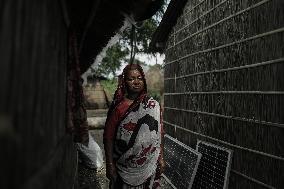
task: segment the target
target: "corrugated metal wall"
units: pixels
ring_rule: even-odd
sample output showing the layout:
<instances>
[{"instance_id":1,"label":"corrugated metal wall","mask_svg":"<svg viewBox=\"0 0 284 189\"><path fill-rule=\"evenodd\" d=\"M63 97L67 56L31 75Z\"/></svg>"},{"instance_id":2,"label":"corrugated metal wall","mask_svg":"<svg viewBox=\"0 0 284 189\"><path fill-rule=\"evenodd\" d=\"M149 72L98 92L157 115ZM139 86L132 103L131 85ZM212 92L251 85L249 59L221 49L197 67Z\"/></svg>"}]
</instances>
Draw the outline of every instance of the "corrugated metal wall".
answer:
<instances>
[{"instance_id":1,"label":"corrugated metal wall","mask_svg":"<svg viewBox=\"0 0 284 189\"><path fill-rule=\"evenodd\" d=\"M165 70L165 98L164 117L166 132L188 145L195 148L197 139L205 140L234 150L229 188L247 189L264 188L284 188L284 111L284 4L283 0L189 0L175 27L173 28L167 44Z\"/></svg>"},{"instance_id":2,"label":"corrugated metal wall","mask_svg":"<svg viewBox=\"0 0 284 189\"><path fill-rule=\"evenodd\" d=\"M34 0L27 1L1 0L0 5L0 70L1 74L0 85L0 153L1 177L0 188L6 189L15 188L51 188L72 188L76 165L76 152L71 137L65 133L66 91L67 38L67 29L64 23L59 0L46 0L42 1Z\"/></svg>"}]
</instances>

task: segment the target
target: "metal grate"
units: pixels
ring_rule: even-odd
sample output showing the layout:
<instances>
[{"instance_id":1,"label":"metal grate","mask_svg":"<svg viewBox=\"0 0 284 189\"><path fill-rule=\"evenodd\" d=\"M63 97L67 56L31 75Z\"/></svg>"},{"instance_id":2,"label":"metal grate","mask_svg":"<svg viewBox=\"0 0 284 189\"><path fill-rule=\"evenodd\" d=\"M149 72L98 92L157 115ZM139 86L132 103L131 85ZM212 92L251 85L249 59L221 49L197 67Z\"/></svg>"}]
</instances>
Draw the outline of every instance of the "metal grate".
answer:
<instances>
[{"instance_id":1,"label":"metal grate","mask_svg":"<svg viewBox=\"0 0 284 189\"><path fill-rule=\"evenodd\" d=\"M193 183L193 182L197 169L201 157L201 153L200 153L180 142L176 139L173 138L168 135L165 135L164 144L164 156L166 164L165 172L164 172L163 176L167 181L173 188L182 189L190 189Z\"/></svg>"}]
</instances>

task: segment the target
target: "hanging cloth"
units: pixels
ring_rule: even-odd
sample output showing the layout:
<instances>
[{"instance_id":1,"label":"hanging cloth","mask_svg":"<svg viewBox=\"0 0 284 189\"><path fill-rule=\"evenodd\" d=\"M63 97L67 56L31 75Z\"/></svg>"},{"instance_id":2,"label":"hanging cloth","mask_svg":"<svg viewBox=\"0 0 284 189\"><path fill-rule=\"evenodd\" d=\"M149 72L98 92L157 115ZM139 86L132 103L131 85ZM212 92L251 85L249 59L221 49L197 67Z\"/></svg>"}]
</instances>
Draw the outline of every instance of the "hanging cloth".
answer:
<instances>
[{"instance_id":1,"label":"hanging cloth","mask_svg":"<svg viewBox=\"0 0 284 189\"><path fill-rule=\"evenodd\" d=\"M83 79L81 78L81 74L79 60L78 48L77 43L77 39L75 30L71 30L69 37L69 46L68 57L69 59L67 69L67 131L74 134L74 142L83 142L88 143L88 127L86 110L84 104L84 99L82 83L83 85Z\"/></svg>"}]
</instances>

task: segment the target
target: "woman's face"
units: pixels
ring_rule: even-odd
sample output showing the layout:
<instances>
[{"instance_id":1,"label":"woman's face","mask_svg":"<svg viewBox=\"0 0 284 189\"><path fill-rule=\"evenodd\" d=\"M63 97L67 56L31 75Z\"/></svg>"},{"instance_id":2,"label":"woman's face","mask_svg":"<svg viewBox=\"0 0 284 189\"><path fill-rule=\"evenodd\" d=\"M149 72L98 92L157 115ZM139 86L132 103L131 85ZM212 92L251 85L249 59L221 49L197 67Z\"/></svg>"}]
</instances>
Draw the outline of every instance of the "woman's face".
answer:
<instances>
[{"instance_id":1,"label":"woman's face","mask_svg":"<svg viewBox=\"0 0 284 189\"><path fill-rule=\"evenodd\" d=\"M133 70L129 70L126 75L126 86L129 94L130 93L140 93L144 88L143 76L141 74L139 70L135 69Z\"/></svg>"}]
</instances>

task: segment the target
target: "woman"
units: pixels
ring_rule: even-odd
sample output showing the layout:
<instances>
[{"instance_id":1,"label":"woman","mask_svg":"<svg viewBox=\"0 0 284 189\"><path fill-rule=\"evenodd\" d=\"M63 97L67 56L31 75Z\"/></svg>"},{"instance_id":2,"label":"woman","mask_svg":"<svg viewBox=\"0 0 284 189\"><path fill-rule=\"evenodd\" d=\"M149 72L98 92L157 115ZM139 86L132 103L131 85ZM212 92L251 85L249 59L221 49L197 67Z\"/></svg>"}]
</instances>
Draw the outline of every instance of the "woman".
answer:
<instances>
[{"instance_id":1,"label":"woman","mask_svg":"<svg viewBox=\"0 0 284 189\"><path fill-rule=\"evenodd\" d=\"M161 119L161 113L159 103L146 95L147 91L145 76L140 65L134 64L130 64L125 67L122 74L119 79L119 83L111 106L109 110L104 132L104 143L106 159L106 175L110 181L110 188L121 189L128 188L133 189L143 188L148 189L160 188L160 175L164 169L165 165L163 158L163 131Z\"/></svg>"}]
</instances>

